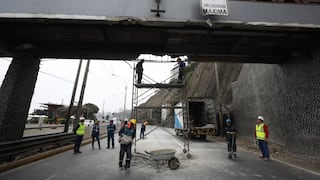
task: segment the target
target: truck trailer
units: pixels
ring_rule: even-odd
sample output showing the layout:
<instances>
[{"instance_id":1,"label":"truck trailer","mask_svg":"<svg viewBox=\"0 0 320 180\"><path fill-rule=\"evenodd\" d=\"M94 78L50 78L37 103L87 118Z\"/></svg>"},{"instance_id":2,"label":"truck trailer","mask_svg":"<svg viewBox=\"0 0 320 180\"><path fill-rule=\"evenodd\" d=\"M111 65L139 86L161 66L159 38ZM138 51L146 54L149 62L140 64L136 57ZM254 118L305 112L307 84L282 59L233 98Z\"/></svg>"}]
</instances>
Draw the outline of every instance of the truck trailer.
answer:
<instances>
[{"instance_id":1,"label":"truck trailer","mask_svg":"<svg viewBox=\"0 0 320 180\"><path fill-rule=\"evenodd\" d=\"M195 137L199 137L205 139L207 135L215 135L216 131L216 112L214 100L213 98L192 98L188 97L186 101L184 108L174 108L174 125L175 131L177 135L181 135ZM181 102L176 105L176 107L180 107L184 105L184 103Z\"/></svg>"}]
</instances>

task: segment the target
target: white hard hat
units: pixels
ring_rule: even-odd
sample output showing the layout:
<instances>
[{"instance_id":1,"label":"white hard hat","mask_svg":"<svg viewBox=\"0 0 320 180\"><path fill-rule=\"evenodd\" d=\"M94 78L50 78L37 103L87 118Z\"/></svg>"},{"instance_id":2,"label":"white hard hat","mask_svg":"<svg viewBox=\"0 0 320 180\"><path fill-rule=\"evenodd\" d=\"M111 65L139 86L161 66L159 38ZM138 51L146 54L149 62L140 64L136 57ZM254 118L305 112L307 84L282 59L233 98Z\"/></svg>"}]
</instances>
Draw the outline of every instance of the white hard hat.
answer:
<instances>
[{"instance_id":1,"label":"white hard hat","mask_svg":"<svg viewBox=\"0 0 320 180\"><path fill-rule=\"evenodd\" d=\"M264 121L264 117L262 116L258 116L257 120L258 119Z\"/></svg>"}]
</instances>

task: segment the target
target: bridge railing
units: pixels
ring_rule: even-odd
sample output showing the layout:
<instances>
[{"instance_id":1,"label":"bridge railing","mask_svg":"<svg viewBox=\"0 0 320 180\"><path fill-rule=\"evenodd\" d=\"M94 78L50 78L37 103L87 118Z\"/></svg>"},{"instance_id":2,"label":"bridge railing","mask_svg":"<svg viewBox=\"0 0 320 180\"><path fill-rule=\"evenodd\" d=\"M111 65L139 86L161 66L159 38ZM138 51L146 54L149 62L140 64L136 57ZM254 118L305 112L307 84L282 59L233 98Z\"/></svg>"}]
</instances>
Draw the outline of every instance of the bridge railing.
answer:
<instances>
[{"instance_id":1,"label":"bridge railing","mask_svg":"<svg viewBox=\"0 0 320 180\"><path fill-rule=\"evenodd\" d=\"M38 153L50 148L64 145L73 143L75 139L75 135L71 133L56 133L58 134L41 135L39 136L27 137L20 140L5 142L0 142L0 163L7 162L17 159L21 158L27 155L30 155L30 153Z\"/></svg>"}]
</instances>

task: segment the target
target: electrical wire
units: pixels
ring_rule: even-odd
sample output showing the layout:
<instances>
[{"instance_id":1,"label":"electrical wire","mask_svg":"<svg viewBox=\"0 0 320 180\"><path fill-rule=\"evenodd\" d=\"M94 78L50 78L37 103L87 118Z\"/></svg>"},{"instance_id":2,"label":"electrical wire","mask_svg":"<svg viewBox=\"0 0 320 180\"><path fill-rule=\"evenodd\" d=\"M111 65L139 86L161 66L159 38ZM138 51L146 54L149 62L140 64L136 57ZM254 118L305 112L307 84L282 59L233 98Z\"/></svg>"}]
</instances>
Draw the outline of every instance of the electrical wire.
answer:
<instances>
[{"instance_id":1,"label":"electrical wire","mask_svg":"<svg viewBox=\"0 0 320 180\"><path fill-rule=\"evenodd\" d=\"M41 71L39 71L39 72L47 75L61 80L71 83L73 83L75 82L67 79L65 79L60 77L52 74Z\"/></svg>"}]
</instances>

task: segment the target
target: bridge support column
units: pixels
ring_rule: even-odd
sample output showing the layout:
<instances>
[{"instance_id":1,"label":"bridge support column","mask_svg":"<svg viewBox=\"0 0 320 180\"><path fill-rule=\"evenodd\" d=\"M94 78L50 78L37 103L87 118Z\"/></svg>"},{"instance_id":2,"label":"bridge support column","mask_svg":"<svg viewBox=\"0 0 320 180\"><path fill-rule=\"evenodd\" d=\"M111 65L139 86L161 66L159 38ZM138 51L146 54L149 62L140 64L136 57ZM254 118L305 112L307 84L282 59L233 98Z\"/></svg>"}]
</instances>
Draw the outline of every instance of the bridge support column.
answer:
<instances>
[{"instance_id":1,"label":"bridge support column","mask_svg":"<svg viewBox=\"0 0 320 180\"><path fill-rule=\"evenodd\" d=\"M13 59L10 65L4 80L1 86L0 91L0 142L3 141L17 140L22 138L27 118L30 105L34 91L35 84L36 82L39 69L40 59L29 57L25 58L18 57Z\"/></svg>"}]
</instances>

